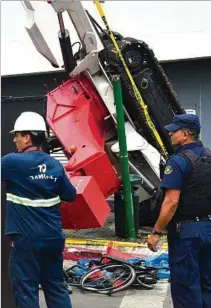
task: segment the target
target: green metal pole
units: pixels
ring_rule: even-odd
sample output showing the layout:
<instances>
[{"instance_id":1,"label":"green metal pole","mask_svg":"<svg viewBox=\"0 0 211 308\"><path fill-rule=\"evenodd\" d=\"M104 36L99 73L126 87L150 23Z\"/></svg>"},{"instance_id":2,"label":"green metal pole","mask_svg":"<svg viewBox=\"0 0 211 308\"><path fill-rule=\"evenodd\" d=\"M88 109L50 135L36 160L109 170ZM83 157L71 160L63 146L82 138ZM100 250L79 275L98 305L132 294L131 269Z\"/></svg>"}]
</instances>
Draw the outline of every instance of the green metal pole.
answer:
<instances>
[{"instance_id":1,"label":"green metal pole","mask_svg":"<svg viewBox=\"0 0 211 308\"><path fill-rule=\"evenodd\" d=\"M136 234L134 221L134 217L133 202L131 185L128 161L127 143L126 142L125 125L124 114L122 98L121 83L120 76L116 74L113 78L113 82L114 96L116 108L117 124L118 137L119 141L120 153L120 158L122 173L123 188L124 198L125 211L126 225L126 230L127 236L129 240L136 240Z\"/></svg>"}]
</instances>

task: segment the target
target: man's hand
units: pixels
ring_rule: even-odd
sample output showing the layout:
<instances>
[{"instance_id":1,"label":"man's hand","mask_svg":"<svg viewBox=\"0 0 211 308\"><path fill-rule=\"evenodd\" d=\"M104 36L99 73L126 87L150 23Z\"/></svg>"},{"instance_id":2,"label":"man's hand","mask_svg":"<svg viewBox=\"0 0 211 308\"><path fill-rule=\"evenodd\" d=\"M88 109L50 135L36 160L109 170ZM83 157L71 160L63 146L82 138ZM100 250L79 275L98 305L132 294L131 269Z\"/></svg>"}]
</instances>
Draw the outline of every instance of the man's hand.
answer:
<instances>
[{"instance_id":1,"label":"man's hand","mask_svg":"<svg viewBox=\"0 0 211 308\"><path fill-rule=\"evenodd\" d=\"M181 192L177 190L171 189L167 189L166 191L164 200L162 204L160 214L158 219L154 227L154 229L158 232L162 232L172 219L176 211L178 204ZM156 234L153 234L148 237L148 248L153 251L157 251L156 245L157 245L160 239L160 236Z\"/></svg>"},{"instance_id":2,"label":"man's hand","mask_svg":"<svg viewBox=\"0 0 211 308\"><path fill-rule=\"evenodd\" d=\"M158 235L151 234L148 238L148 247L151 251L155 252L157 251L156 246L158 243L160 239L160 236Z\"/></svg>"}]
</instances>

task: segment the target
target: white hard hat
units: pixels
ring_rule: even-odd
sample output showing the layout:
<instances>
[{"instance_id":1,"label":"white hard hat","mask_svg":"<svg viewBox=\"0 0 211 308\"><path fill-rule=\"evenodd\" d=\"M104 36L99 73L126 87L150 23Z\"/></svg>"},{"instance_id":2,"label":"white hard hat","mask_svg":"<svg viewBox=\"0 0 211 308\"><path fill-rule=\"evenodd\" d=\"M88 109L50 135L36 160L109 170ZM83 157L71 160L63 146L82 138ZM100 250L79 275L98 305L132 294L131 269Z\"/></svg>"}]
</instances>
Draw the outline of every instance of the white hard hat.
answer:
<instances>
[{"instance_id":1,"label":"white hard hat","mask_svg":"<svg viewBox=\"0 0 211 308\"><path fill-rule=\"evenodd\" d=\"M9 133L12 133L20 131L39 131L39 132L43 131L43 132L47 131L46 126L45 120L44 119L40 114L33 112L23 112L17 119L14 125L14 129Z\"/></svg>"}]
</instances>

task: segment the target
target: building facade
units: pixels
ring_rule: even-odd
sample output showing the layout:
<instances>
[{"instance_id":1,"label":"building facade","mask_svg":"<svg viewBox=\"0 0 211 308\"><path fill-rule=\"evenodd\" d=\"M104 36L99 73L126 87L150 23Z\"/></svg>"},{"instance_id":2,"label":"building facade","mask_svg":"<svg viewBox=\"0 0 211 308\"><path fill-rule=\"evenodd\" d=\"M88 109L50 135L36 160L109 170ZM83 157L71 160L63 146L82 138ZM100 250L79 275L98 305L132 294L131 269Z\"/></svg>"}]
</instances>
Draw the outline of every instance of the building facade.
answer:
<instances>
[{"instance_id":1,"label":"building facade","mask_svg":"<svg viewBox=\"0 0 211 308\"><path fill-rule=\"evenodd\" d=\"M211 130L211 56L210 58L187 60L161 63L174 88L181 102L186 109L191 109L195 110L201 121L202 126L201 137L202 140L205 145L211 147L211 140L210 136ZM16 97L45 95L46 91L46 85L49 90L51 90L57 86L62 80L66 80L66 74L63 72L52 72L44 73L30 75L2 76L2 97L6 97L11 96Z\"/></svg>"}]
</instances>

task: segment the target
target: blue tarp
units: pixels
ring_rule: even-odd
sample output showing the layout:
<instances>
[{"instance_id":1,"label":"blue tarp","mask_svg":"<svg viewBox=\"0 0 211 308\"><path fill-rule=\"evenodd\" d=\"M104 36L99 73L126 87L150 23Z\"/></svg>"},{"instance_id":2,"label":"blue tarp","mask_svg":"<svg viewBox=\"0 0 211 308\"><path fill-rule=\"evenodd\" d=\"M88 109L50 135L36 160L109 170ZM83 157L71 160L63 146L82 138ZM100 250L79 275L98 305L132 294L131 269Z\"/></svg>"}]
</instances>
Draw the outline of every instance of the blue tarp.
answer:
<instances>
[{"instance_id":1,"label":"blue tarp","mask_svg":"<svg viewBox=\"0 0 211 308\"><path fill-rule=\"evenodd\" d=\"M141 260L141 265L145 266L160 267L164 267L169 268L169 266L168 253L162 253L161 255L155 256L146 257L145 259L133 258L126 260L132 264L140 263ZM100 260L101 259L93 259L81 258L77 263L78 266L82 268L77 270L81 273L83 272L83 273L88 270L88 266L90 262L90 261L95 262L98 264ZM157 275L157 279L161 280L162 279L169 279L170 277L170 273L169 269L159 269Z\"/></svg>"}]
</instances>

